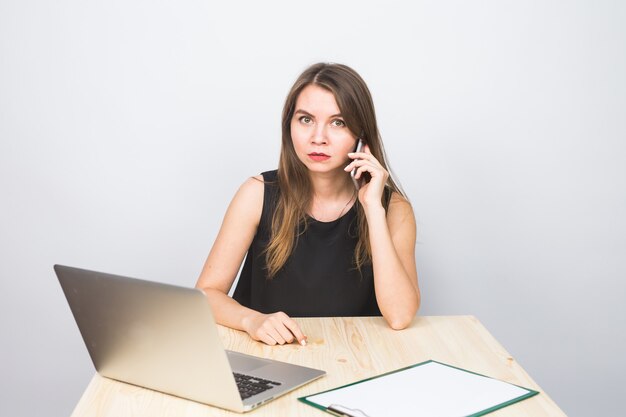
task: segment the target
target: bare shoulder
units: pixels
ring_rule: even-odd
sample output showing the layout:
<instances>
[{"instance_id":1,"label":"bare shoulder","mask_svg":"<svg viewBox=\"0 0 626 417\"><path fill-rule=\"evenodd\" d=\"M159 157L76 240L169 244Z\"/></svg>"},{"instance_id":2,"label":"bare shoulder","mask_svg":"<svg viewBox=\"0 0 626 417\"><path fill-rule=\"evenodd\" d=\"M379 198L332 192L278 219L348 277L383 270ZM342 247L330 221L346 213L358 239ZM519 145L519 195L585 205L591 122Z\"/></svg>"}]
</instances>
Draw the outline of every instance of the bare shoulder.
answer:
<instances>
[{"instance_id":1,"label":"bare shoulder","mask_svg":"<svg viewBox=\"0 0 626 417\"><path fill-rule=\"evenodd\" d=\"M228 212L235 214L238 218L243 220L246 219L258 224L262 212L264 193L264 186L263 177L259 175L259 176L250 177L239 187L230 205Z\"/></svg>"},{"instance_id":2,"label":"bare shoulder","mask_svg":"<svg viewBox=\"0 0 626 417\"><path fill-rule=\"evenodd\" d=\"M409 240L415 241L416 231L416 222L412 207L408 200L400 194L394 191L391 196L389 206L387 212L387 223L392 236L408 236Z\"/></svg>"},{"instance_id":3,"label":"bare shoulder","mask_svg":"<svg viewBox=\"0 0 626 417\"><path fill-rule=\"evenodd\" d=\"M264 187L264 181L262 175L256 175L258 176L253 176L246 179L240 187L239 191L250 192L255 193L262 192Z\"/></svg>"},{"instance_id":4,"label":"bare shoulder","mask_svg":"<svg viewBox=\"0 0 626 417\"><path fill-rule=\"evenodd\" d=\"M249 203L254 202L262 201L264 190L264 184L263 177L260 175L257 176L249 177L239 188L235 196L235 199L244 200Z\"/></svg>"},{"instance_id":5,"label":"bare shoulder","mask_svg":"<svg viewBox=\"0 0 626 417\"><path fill-rule=\"evenodd\" d=\"M414 218L413 209L409 201L400 194L394 191L391 196L389 203L388 211L387 215L388 219L399 220L412 220L414 224Z\"/></svg>"}]
</instances>

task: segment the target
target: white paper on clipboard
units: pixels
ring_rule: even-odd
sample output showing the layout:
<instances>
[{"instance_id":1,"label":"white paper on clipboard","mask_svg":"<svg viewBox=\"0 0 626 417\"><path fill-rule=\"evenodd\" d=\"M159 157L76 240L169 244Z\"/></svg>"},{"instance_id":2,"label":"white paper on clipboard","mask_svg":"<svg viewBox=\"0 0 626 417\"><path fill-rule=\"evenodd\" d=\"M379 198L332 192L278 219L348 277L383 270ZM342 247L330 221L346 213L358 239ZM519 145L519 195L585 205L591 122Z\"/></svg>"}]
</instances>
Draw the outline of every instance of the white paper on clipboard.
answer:
<instances>
[{"instance_id":1,"label":"white paper on clipboard","mask_svg":"<svg viewBox=\"0 0 626 417\"><path fill-rule=\"evenodd\" d=\"M347 409L357 410L367 417L412 416L447 417L478 416L537 394L538 392L467 371L434 361L430 361L332 390L304 397L300 400L310 405L325 409L332 405L337 405Z\"/></svg>"}]
</instances>

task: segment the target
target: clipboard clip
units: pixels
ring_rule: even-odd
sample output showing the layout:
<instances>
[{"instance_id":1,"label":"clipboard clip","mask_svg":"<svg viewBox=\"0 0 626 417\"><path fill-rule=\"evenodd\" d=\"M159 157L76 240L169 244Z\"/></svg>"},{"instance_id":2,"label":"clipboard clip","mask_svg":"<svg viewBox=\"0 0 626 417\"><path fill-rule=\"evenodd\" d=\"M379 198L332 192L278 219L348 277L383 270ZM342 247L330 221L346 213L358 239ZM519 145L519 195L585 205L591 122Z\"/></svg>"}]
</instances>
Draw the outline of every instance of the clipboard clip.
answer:
<instances>
[{"instance_id":1,"label":"clipboard clip","mask_svg":"<svg viewBox=\"0 0 626 417\"><path fill-rule=\"evenodd\" d=\"M361 410L357 409L353 409L337 404L330 404L326 410L332 413L341 417L370 417Z\"/></svg>"}]
</instances>

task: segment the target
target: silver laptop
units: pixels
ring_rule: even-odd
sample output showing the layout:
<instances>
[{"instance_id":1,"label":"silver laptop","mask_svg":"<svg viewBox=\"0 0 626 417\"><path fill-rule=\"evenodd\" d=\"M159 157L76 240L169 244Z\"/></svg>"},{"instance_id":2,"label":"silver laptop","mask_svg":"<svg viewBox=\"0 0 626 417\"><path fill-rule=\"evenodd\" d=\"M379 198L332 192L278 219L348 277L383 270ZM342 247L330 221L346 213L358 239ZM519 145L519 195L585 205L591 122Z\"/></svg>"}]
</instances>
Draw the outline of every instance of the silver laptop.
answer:
<instances>
[{"instance_id":1,"label":"silver laptop","mask_svg":"<svg viewBox=\"0 0 626 417\"><path fill-rule=\"evenodd\" d=\"M224 350L207 298L200 290L141 280L59 265L54 268L97 372L103 376L237 412L249 411L277 397L324 375L324 371Z\"/></svg>"}]
</instances>

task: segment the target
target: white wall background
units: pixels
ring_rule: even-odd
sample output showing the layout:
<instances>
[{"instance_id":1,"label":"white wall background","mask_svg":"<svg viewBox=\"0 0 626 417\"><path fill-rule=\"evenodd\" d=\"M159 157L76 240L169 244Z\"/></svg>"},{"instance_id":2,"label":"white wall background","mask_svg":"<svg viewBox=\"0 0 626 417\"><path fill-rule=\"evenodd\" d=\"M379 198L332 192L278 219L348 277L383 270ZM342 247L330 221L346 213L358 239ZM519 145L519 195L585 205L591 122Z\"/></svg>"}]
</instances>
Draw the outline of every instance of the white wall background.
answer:
<instances>
[{"instance_id":1,"label":"white wall background","mask_svg":"<svg viewBox=\"0 0 626 417\"><path fill-rule=\"evenodd\" d=\"M229 200L244 178L277 166L281 105L292 82L305 67L320 60L346 63L361 73L371 87L391 164L413 202L421 230L417 252L424 315L475 314L569 416L622 415L626 313L626 165L626 4L618 1L473 1L365 2L361 1L273 2L143 1L0 0L0 315L1 341L0 416L69 415L94 371L51 267L55 262L192 286L212 243Z\"/></svg>"}]
</instances>

